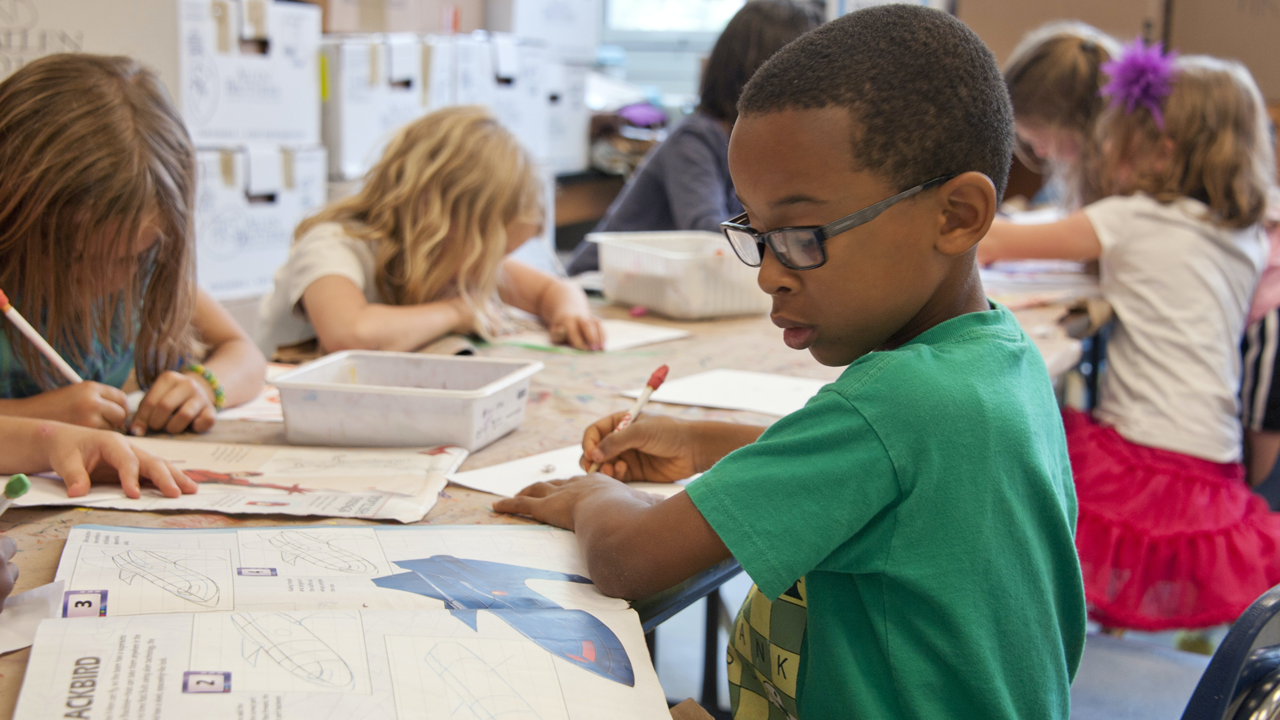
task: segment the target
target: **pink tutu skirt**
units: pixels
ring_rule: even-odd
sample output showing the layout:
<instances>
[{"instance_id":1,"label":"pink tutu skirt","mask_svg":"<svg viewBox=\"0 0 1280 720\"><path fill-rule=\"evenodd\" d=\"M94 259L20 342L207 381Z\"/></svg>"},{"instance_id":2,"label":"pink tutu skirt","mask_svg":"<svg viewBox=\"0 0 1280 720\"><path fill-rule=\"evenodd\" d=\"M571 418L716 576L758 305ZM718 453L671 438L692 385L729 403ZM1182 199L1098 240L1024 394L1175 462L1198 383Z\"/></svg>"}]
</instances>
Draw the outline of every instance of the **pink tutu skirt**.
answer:
<instances>
[{"instance_id":1,"label":"pink tutu skirt","mask_svg":"<svg viewBox=\"0 0 1280 720\"><path fill-rule=\"evenodd\" d=\"M1280 581L1280 516L1245 485L1243 465L1218 463L1131 443L1082 412L1066 410L1063 415L1079 507L1076 539L1091 617L1107 626L1152 631L1179 628L1200 628L1234 621L1259 596Z\"/></svg>"}]
</instances>

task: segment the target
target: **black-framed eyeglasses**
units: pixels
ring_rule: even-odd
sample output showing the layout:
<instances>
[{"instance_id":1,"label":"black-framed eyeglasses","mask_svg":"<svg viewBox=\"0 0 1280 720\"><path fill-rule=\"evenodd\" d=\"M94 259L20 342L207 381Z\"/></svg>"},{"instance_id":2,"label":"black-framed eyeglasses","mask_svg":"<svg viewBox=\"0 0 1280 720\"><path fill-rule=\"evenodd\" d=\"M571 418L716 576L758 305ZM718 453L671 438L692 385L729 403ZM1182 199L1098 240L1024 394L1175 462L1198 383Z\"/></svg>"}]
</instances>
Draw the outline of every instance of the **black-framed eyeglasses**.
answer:
<instances>
[{"instance_id":1,"label":"black-framed eyeglasses","mask_svg":"<svg viewBox=\"0 0 1280 720\"><path fill-rule=\"evenodd\" d=\"M784 266L793 270L805 270L817 268L826 262L825 242L839 234L870 222L894 204L949 181L955 175L947 175L930 180L823 226L791 227L774 229L764 233L759 233L746 224L747 214L742 214L720 224L722 230L738 257L748 266L759 267L762 262L766 244Z\"/></svg>"}]
</instances>

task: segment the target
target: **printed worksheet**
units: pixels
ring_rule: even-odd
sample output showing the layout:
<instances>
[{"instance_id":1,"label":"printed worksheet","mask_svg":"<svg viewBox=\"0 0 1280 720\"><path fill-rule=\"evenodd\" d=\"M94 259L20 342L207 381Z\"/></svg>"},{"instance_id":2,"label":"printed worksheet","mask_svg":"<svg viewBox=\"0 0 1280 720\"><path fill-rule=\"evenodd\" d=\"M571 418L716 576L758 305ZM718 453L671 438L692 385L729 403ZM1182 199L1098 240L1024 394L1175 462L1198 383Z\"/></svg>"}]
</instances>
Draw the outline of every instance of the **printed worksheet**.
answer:
<instances>
[{"instance_id":1,"label":"printed worksheet","mask_svg":"<svg viewBox=\"0 0 1280 720\"><path fill-rule=\"evenodd\" d=\"M362 609L417 610L541 607L545 609L623 610L627 602L601 594L591 583L573 533L545 526L304 526L166 530L84 525L71 529L54 579L65 582L62 617L104 617L181 612L358 610Z\"/></svg>"},{"instance_id":2,"label":"printed worksheet","mask_svg":"<svg viewBox=\"0 0 1280 720\"><path fill-rule=\"evenodd\" d=\"M482 720L593 720L597 718L665 720L671 717L646 647L639 619L632 610L582 612L476 610L416 612L351 610L227 612L45 621L38 630L14 718L21 720L55 717L130 719L187 718L242 720L346 720L350 718Z\"/></svg>"},{"instance_id":3,"label":"printed worksheet","mask_svg":"<svg viewBox=\"0 0 1280 720\"><path fill-rule=\"evenodd\" d=\"M655 402L734 410L742 410L781 417L801 409L828 381L764 373L724 369L718 369L680 378L670 379L651 395L650 400ZM621 393L628 397L638 397L641 389Z\"/></svg>"},{"instance_id":4,"label":"printed worksheet","mask_svg":"<svg viewBox=\"0 0 1280 720\"><path fill-rule=\"evenodd\" d=\"M259 527L239 529L156 530L86 525L71 530L55 577L65 584L61 618L40 624L15 718L45 717L53 707L95 718L199 717L204 718L498 718L667 718L669 714L646 648L639 619L625 601L605 596L591 583L573 533L543 526L338 527L334 526Z\"/></svg>"},{"instance_id":5,"label":"printed worksheet","mask_svg":"<svg viewBox=\"0 0 1280 720\"><path fill-rule=\"evenodd\" d=\"M64 482L55 475L31 477L32 490L14 502L14 506L74 506L145 511L169 510L218 512L232 514L274 514L395 520L407 523L423 519L447 483L447 477L467 456L466 450L448 445L424 450L309 448L206 443L152 438L130 438L133 443L152 454L170 461L200 485L198 493L170 499L145 483L140 499L128 499L117 484L95 484L87 495L68 499Z\"/></svg>"},{"instance_id":6,"label":"printed worksheet","mask_svg":"<svg viewBox=\"0 0 1280 720\"><path fill-rule=\"evenodd\" d=\"M538 482L570 478L586 474L579 464L582 455L581 446L575 445L475 470L451 473L449 481L469 488L507 497L512 497L527 487ZM679 494L691 478L674 483L634 482L627 484L634 489L666 497Z\"/></svg>"}]
</instances>

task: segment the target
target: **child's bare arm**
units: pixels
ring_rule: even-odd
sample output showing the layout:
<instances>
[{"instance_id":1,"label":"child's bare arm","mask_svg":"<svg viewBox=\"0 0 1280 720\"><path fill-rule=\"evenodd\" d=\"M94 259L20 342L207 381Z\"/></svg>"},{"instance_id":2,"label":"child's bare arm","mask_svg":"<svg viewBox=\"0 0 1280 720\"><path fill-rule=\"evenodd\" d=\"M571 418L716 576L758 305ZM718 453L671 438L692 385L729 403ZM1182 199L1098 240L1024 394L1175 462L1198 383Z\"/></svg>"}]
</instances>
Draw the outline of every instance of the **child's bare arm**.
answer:
<instances>
[{"instance_id":1,"label":"child's bare arm","mask_svg":"<svg viewBox=\"0 0 1280 720\"><path fill-rule=\"evenodd\" d=\"M731 556L729 551L685 493L663 500L598 474L578 478L537 484L526 489L514 498L500 500L494 504L495 511L529 515L540 521L572 530L577 534L593 583L607 595L629 599L641 599L668 588Z\"/></svg>"},{"instance_id":2,"label":"child's bare arm","mask_svg":"<svg viewBox=\"0 0 1280 720\"><path fill-rule=\"evenodd\" d=\"M549 275L522 263L508 258L502 265L503 278L499 286L499 295L503 302L536 315L547 325L554 342L562 342L578 349L603 350L604 334L598 318L592 315L585 293L575 284Z\"/></svg>"},{"instance_id":3,"label":"child's bare arm","mask_svg":"<svg viewBox=\"0 0 1280 720\"><path fill-rule=\"evenodd\" d=\"M266 360L254 343L223 307L203 290L198 290L193 323L199 339L209 350L202 363L217 379L225 394L225 405L229 407L251 400L260 392L264 383ZM178 433L187 430L203 433L215 423L216 413L213 388L200 374L188 371L178 372L168 371L161 374L151 386L139 407L130 428L132 434L141 435L149 429Z\"/></svg>"},{"instance_id":4,"label":"child's bare arm","mask_svg":"<svg viewBox=\"0 0 1280 720\"><path fill-rule=\"evenodd\" d=\"M1087 261L1097 259L1101 254L1102 248L1092 224L1081 210L1057 222L1040 224L1018 224L997 218L986 235L978 245L977 260L983 264L1006 259L1055 259Z\"/></svg>"},{"instance_id":5,"label":"child's bare arm","mask_svg":"<svg viewBox=\"0 0 1280 720\"><path fill-rule=\"evenodd\" d=\"M66 483L69 497L81 496L89 492L90 478L120 482L126 496L140 498L140 480L150 480L165 496L176 497L184 493L195 493L198 486L173 465L134 446L122 435L55 422L6 417L0 417L0 474L57 472Z\"/></svg>"},{"instance_id":6,"label":"child's bare arm","mask_svg":"<svg viewBox=\"0 0 1280 720\"><path fill-rule=\"evenodd\" d=\"M764 431L765 427L709 421L690 422L653 414L644 414L623 431L614 432L625 411L601 419L587 428L583 436L581 466L585 471L593 464L599 464L601 473L620 480L629 481L674 482L705 471L730 452L754 442Z\"/></svg>"},{"instance_id":7,"label":"child's bare arm","mask_svg":"<svg viewBox=\"0 0 1280 720\"><path fill-rule=\"evenodd\" d=\"M322 346L327 351L350 350L413 351L449 333L469 334L474 331L474 316L461 298L407 306L397 306L368 302L363 293L350 279L332 274L318 279L303 292L303 306Z\"/></svg>"}]
</instances>

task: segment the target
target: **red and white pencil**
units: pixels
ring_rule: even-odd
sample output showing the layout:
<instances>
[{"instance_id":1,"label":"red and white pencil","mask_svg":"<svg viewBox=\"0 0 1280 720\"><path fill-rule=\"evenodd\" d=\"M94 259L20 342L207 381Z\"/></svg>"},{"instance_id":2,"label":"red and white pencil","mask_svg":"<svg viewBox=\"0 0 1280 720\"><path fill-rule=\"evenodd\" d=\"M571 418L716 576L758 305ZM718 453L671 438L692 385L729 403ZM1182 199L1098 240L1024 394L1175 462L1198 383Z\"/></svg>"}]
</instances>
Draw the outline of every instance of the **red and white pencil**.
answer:
<instances>
[{"instance_id":1,"label":"red and white pencil","mask_svg":"<svg viewBox=\"0 0 1280 720\"><path fill-rule=\"evenodd\" d=\"M65 377L73 383L79 383L83 380L72 368L40 334L12 305L4 292L0 289L0 309L9 319L41 352Z\"/></svg>"},{"instance_id":2,"label":"red and white pencil","mask_svg":"<svg viewBox=\"0 0 1280 720\"><path fill-rule=\"evenodd\" d=\"M614 432L618 432L629 426L640 413L649 400L652 393L658 389L666 379L669 369L667 365L663 365L652 374L645 387L630 410L621 418L615 428ZM593 463L588 470L589 473L597 472L601 466L597 463Z\"/></svg>"}]
</instances>

